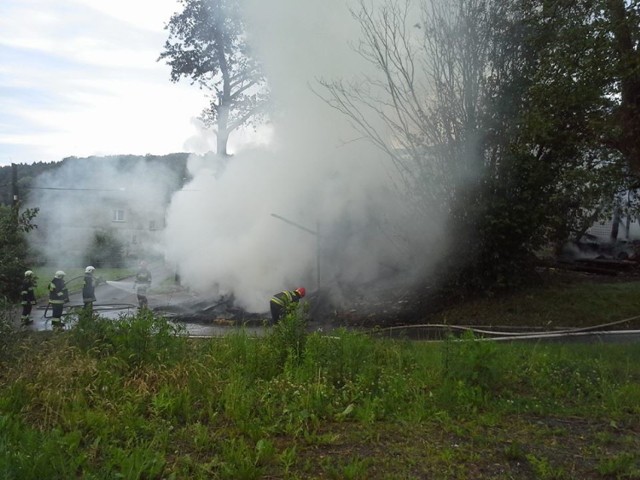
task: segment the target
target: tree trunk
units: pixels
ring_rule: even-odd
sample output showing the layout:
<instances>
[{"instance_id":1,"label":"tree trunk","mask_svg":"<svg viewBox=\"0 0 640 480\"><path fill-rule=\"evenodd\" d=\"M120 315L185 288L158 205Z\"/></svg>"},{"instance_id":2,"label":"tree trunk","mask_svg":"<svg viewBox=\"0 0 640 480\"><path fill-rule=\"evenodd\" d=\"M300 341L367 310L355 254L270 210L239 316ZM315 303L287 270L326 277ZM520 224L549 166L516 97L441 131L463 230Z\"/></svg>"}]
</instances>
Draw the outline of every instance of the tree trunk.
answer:
<instances>
[{"instance_id":1,"label":"tree trunk","mask_svg":"<svg viewBox=\"0 0 640 480\"><path fill-rule=\"evenodd\" d=\"M227 105L221 105L218 111L217 129L216 150L216 154L219 156L228 156L227 145L229 136L228 123L229 111Z\"/></svg>"},{"instance_id":2,"label":"tree trunk","mask_svg":"<svg viewBox=\"0 0 640 480\"><path fill-rule=\"evenodd\" d=\"M621 216L621 211L620 207L616 207L614 211L611 231L610 235L610 239L611 243L617 242L619 232L619 228Z\"/></svg>"},{"instance_id":3,"label":"tree trunk","mask_svg":"<svg viewBox=\"0 0 640 480\"><path fill-rule=\"evenodd\" d=\"M628 12L624 0L608 0L607 2L614 41L614 45L618 56L617 60L618 64L616 74L620 80L621 90L620 104L615 119L619 133L616 143L619 150L625 157L633 172L640 178L640 52L635 45L632 32L638 25L630 25L633 21Z\"/></svg>"}]
</instances>

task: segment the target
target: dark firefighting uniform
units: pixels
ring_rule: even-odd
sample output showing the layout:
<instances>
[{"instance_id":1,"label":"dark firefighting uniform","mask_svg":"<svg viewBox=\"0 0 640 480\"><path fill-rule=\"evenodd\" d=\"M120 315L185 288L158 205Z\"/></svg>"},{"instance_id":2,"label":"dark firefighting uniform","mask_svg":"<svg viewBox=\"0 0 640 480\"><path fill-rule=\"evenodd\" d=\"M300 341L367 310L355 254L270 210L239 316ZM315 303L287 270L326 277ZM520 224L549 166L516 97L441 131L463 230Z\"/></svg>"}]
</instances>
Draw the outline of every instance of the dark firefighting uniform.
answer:
<instances>
[{"instance_id":1,"label":"dark firefighting uniform","mask_svg":"<svg viewBox=\"0 0 640 480\"><path fill-rule=\"evenodd\" d=\"M273 296L270 301L270 307L272 320L272 324L276 324L286 312L290 305L298 302L302 297L298 291L289 291L285 290Z\"/></svg>"},{"instance_id":2,"label":"dark firefighting uniform","mask_svg":"<svg viewBox=\"0 0 640 480\"><path fill-rule=\"evenodd\" d=\"M52 325L61 325L62 323L61 319L63 310L64 303L69 302L69 296L66 284L63 278L54 278L48 286L49 292L49 302L52 307Z\"/></svg>"},{"instance_id":3,"label":"dark firefighting uniform","mask_svg":"<svg viewBox=\"0 0 640 480\"><path fill-rule=\"evenodd\" d=\"M35 292L34 291L36 285L36 281L30 276L25 276L22 286L21 297L22 311L21 320L22 324L28 324L32 322L30 318L30 314L32 309L32 306L36 304Z\"/></svg>"},{"instance_id":4,"label":"dark firefighting uniform","mask_svg":"<svg viewBox=\"0 0 640 480\"><path fill-rule=\"evenodd\" d=\"M95 287L97 284L97 279L93 275L93 273L85 273L84 278L84 283L82 291L83 301L85 308L90 309L92 308L92 304L96 301L95 294Z\"/></svg>"},{"instance_id":5,"label":"dark firefighting uniform","mask_svg":"<svg viewBox=\"0 0 640 480\"><path fill-rule=\"evenodd\" d=\"M137 298L139 303L139 307L146 307L148 304L148 300L146 294L152 280L151 274L147 268L143 267L138 270L135 279L134 286L137 294Z\"/></svg>"}]
</instances>

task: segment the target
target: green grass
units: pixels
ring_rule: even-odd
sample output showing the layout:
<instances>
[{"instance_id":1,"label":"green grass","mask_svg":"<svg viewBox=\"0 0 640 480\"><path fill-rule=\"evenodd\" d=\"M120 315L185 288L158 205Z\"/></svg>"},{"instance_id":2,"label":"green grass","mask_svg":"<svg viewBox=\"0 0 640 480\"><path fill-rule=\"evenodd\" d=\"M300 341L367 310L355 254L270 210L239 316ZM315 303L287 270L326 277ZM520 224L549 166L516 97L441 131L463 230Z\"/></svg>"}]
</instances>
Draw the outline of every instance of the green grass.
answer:
<instances>
[{"instance_id":1,"label":"green grass","mask_svg":"<svg viewBox=\"0 0 640 480\"><path fill-rule=\"evenodd\" d=\"M376 339L341 329L329 336L304 331L304 317L289 316L263 337L252 337L242 330L220 339L187 340L180 329L146 311L114 322L83 314L68 333L18 333L2 352L0 384L0 478L179 479L394 479L449 478L453 479L640 478L640 347L636 345L577 345L507 344L476 341L471 335L434 344Z\"/></svg>"},{"instance_id":2,"label":"green grass","mask_svg":"<svg viewBox=\"0 0 640 480\"><path fill-rule=\"evenodd\" d=\"M640 277L637 281L600 283L582 282L567 282L557 281L548 283L543 287L530 289L513 294L477 300L454 306L430 318L430 323L441 323L461 325L492 325L519 326L552 328L557 327L578 327L602 324L640 316ZM628 324L640 328L640 321L636 319Z\"/></svg>"}]
</instances>

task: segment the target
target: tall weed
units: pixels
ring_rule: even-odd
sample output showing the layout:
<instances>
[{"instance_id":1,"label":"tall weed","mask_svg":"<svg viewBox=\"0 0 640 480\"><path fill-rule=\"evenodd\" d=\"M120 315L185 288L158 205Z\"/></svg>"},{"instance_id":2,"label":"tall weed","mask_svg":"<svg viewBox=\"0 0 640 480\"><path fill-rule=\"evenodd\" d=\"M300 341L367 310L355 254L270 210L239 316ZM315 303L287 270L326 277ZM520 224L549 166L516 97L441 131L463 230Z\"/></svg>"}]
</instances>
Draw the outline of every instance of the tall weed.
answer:
<instances>
[{"instance_id":1,"label":"tall weed","mask_svg":"<svg viewBox=\"0 0 640 480\"><path fill-rule=\"evenodd\" d=\"M13 306L7 302L5 297L0 297L0 362L8 361L16 352L17 336L17 330L14 325L13 320Z\"/></svg>"},{"instance_id":2,"label":"tall weed","mask_svg":"<svg viewBox=\"0 0 640 480\"><path fill-rule=\"evenodd\" d=\"M297 310L290 310L281 319L278 323L273 326L266 338L266 341L269 347L274 352L276 364L283 367L287 361L292 362L297 365L301 362L304 356L307 338L307 312L299 309Z\"/></svg>"},{"instance_id":3,"label":"tall weed","mask_svg":"<svg viewBox=\"0 0 640 480\"><path fill-rule=\"evenodd\" d=\"M71 336L73 344L100 357L109 356L114 356L124 361L127 366L133 368L146 364L159 364L174 363L180 360L186 351L187 343L184 334L185 330L183 326L170 323L166 318L156 315L148 309L142 309L134 315L124 315L116 320L107 319L85 312L80 313L77 324L71 329Z\"/></svg>"}]
</instances>

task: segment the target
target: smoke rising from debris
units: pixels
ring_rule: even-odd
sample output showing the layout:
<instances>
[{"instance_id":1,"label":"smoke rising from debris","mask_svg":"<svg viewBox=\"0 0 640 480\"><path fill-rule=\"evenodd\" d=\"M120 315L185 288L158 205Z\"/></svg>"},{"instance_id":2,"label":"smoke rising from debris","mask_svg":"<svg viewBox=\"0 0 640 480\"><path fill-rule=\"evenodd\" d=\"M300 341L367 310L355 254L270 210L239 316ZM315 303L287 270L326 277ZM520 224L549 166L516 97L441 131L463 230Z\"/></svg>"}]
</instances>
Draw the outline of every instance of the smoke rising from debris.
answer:
<instances>
[{"instance_id":1,"label":"smoke rising from debris","mask_svg":"<svg viewBox=\"0 0 640 480\"><path fill-rule=\"evenodd\" d=\"M320 284L337 302L354 294L354 288L401 277L408 282L438 256L436 239L441 232L442 220L435 219L431 224L416 220L402 195L394 187L394 172L384 155L358 134L341 114L332 109L312 91L319 77L352 78L368 67L348 46L358 38L359 29L341 0L329 0L316 4L292 0L256 1L251 2L249 22L250 38L265 66L277 111L270 126L272 137L269 146L241 149L224 163L195 157L187 164L192 181L173 197L167 216L165 239L166 258L177 265L183 283L201 294L220 295L233 294L238 305L254 312L266 312L270 296L277 291L304 286L311 292L318 286L318 263L320 271ZM273 216L274 214L306 229L302 229Z\"/></svg>"},{"instance_id":2,"label":"smoke rising from debris","mask_svg":"<svg viewBox=\"0 0 640 480\"><path fill-rule=\"evenodd\" d=\"M236 304L251 312L266 312L272 293L303 286L311 293L320 286L336 304L365 293L376 295L375 286L388 282L407 287L439 257L444 219L418 220L406 197L395 188L397 172L383 153L356 132L343 115L331 108L312 91L319 90L318 78L356 78L370 66L348 46L359 38L359 28L342 0L329 0L316 4L294 0L250 1L249 34L266 69L275 108L271 123L258 129L258 135L231 135L229 146L234 155L225 160L204 154L216 146L212 134L195 121L194 125L200 134L185 140L185 148L195 152L187 161L187 184L173 195L165 212L168 196L182 180L182 173L162 166L130 161L126 158L68 159L61 167L39 177L31 196L31 206L39 206L38 229L30 237L50 264L60 268L83 266L97 233L114 234L125 246L125 260L159 255L180 274L182 284L204 298L233 295Z\"/></svg>"}]
</instances>

